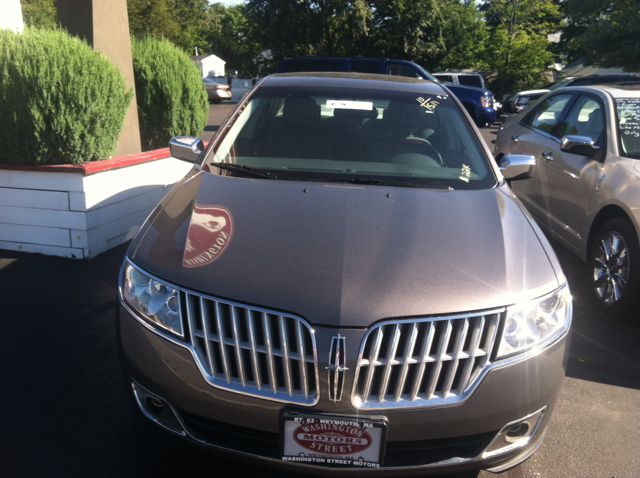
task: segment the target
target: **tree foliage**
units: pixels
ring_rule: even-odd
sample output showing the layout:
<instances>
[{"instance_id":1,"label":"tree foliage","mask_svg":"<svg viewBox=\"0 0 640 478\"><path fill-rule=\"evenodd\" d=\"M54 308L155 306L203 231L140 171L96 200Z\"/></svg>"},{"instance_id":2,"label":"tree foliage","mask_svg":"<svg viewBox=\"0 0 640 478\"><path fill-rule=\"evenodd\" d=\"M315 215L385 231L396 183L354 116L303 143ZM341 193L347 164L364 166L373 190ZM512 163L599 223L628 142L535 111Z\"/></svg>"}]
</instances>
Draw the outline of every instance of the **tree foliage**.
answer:
<instances>
[{"instance_id":1,"label":"tree foliage","mask_svg":"<svg viewBox=\"0 0 640 478\"><path fill-rule=\"evenodd\" d=\"M497 73L493 82L494 92L499 99L505 92L520 89L519 86L526 86L538 83L542 80L542 75L553 61L554 57L547 36L558 31L562 19L557 0L488 0L481 5L486 14L487 24L491 27L490 42L487 54L489 68Z\"/></svg>"},{"instance_id":2,"label":"tree foliage","mask_svg":"<svg viewBox=\"0 0 640 478\"><path fill-rule=\"evenodd\" d=\"M26 26L31 27L49 29L53 29L57 27L57 11L56 0L21 0L23 19Z\"/></svg>"},{"instance_id":3,"label":"tree foliage","mask_svg":"<svg viewBox=\"0 0 640 478\"><path fill-rule=\"evenodd\" d=\"M207 0L127 0L130 31L135 36L142 36L166 39L192 55L196 46L205 51L207 44L205 39L207 27L208 5Z\"/></svg>"},{"instance_id":4,"label":"tree foliage","mask_svg":"<svg viewBox=\"0 0 640 478\"><path fill-rule=\"evenodd\" d=\"M563 31L563 49L569 53L571 60L584 57L587 64L593 64L605 67L620 67L627 71L640 71L640 3L636 0L564 0L563 5L563 12L568 19L567 24Z\"/></svg>"}]
</instances>

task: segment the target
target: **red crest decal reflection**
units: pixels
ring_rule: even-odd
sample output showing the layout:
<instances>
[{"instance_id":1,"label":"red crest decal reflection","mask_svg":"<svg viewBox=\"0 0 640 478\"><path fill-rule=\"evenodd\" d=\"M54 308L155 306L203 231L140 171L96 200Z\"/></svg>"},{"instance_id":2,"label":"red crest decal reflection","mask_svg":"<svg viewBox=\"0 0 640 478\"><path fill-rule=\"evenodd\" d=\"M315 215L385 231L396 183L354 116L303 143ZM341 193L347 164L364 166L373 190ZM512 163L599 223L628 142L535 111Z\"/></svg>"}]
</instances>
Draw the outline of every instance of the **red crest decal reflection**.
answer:
<instances>
[{"instance_id":1,"label":"red crest decal reflection","mask_svg":"<svg viewBox=\"0 0 640 478\"><path fill-rule=\"evenodd\" d=\"M208 264L220 257L230 242L233 230L233 223L231 213L225 208L218 206L203 206L196 204L193 210L187 236L183 260L183 267L196 267Z\"/></svg>"}]
</instances>

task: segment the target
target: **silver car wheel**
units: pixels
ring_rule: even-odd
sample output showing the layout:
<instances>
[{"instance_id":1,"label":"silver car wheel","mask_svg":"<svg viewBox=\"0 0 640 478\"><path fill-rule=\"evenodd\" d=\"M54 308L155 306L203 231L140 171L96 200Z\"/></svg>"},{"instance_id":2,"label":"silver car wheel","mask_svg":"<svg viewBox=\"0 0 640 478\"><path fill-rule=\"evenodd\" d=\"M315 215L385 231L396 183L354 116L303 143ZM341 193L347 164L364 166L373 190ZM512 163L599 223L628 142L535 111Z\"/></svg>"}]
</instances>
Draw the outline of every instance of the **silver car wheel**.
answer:
<instances>
[{"instance_id":1,"label":"silver car wheel","mask_svg":"<svg viewBox=\"0 0 640 478\"><path fill-rule=\"evenodd\" d=\"M615 231L609 231L600 241L596 248L593 264L594 283L595 291L597 295L604 304L611 305L617 303L625 292L628 282L630 265L627 245L622 235Z\"/></svg>"}]
</instances>

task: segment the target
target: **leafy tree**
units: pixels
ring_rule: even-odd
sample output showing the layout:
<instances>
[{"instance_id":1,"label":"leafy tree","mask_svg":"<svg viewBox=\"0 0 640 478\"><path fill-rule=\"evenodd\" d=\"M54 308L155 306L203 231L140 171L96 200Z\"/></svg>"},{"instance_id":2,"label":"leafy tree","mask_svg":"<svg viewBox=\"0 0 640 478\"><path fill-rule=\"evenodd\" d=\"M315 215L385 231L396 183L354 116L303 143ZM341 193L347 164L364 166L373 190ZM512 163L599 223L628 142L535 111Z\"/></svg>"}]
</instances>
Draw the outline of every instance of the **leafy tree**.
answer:
<instances>
[{"instance_id":1,"label":"leafy tree","mask_svg":"<svg viewBox=\"0 0 640 478\"><path fill-rule=\"evenodd\" d=\"M507 91L518 89L522 86L530 86L542 81L542 75L554 58L547 36L558 31L562 20L557 0L488 0L483 3L482 9L486 14L487 22L491 29L489 45L487 51L487 61L490 68L497 73L492 86L499 99Z\"/></svg>"},{"instance_id":2,"label":"leafy tree","mask_svg":"<svg viewBox=\"0 0 640 478\"><path fill-rule=\"evenodd\" d=\"M211 6L208 15L207 33L208 51L226 60L226 67L228 71L239 71L240 75L253 77L258 75L260 66L256 60L262 51L262 46L252 40L255 25L249 21L246 14L247 6L243 4L227 7L218 3Z\"/></svg>"},{"instance_id":3,"label":"leafy tree","mask_svg":"<svg viewBox=\"0 0 640 478\"><path fill-rule=\"evenodd\" d=\"M184 50L193 54L196 46L202 49L206 47L205 35L208 4L207 0L127 0L130 29L133 36L145 36L157 38L165 38Z\"/></svg>"},{"instance_id":4,"label":"leafy tree","mask_svg":"<svg viewBox=\"0 0 640 478\"><path fill-rule=\"evenodd\" d=\"M640 2L631 0L565 0L562 5L564 13L570 21L563 30L562 45L572 59L584 57L587 64L593 64L605 67L621 67L626 71L640 71Z\"/></svg>"},{"instance_id":5,"label":"leafy tree","mask_svg":"<svg viewBox=\"0 0 640 478\"><path fill-rule=\"evenodd\" d=\"M39 28L52 29L57 28L57 13L56 0L21 0L23 19L26 26Z\"/></svg>"}]
</instances>

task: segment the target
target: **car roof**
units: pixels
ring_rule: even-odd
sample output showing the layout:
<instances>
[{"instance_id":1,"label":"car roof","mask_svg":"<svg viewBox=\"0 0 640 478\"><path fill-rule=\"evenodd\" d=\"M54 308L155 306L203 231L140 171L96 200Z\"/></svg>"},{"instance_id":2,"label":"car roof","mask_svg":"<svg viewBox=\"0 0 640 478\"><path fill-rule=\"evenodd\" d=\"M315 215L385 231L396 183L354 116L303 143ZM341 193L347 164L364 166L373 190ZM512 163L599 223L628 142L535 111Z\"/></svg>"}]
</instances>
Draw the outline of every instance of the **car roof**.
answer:
<instances>
[{"instance_id":1,"label":"car roof","mask_svg":"<svg viewBox=\"0 0 640 478\"><path fill-rule=\"evenodd\" d=\"M516 94L521 96L535 94L541 94L546 93L550 91L549 89L536 89L534 90L527 90L521 91L517 93Z\"/></svg>"},{"instance_id":2,"label":"car roof","mask_svg":"<svg viewBox=\"0 0 640 478\"><path fill-rule=\"evenodd\" d=\"M629 86L610 84L601 84L597 85L593 85L574 87L567 87L567 90L582 90L596 92L606 92L615 98L640 97L640 87L634 86ZM560 90L554 90L559 92Z\"/></svg>"},{"instance_id":3,"label":"car roof","mask_svg":"<svg viewBox=\"0 0 640 478\"><path fill-rule=\"evenodd\" d=\"M290 87L297 86L371 89L397 91L404 91L440 95L450 93L437 83L427 80L398 76L374 74L328 72L301 72L299 73L290 73L276 74L269 76L261 83L261 87Z\"/></svg>"}]
</instances>

